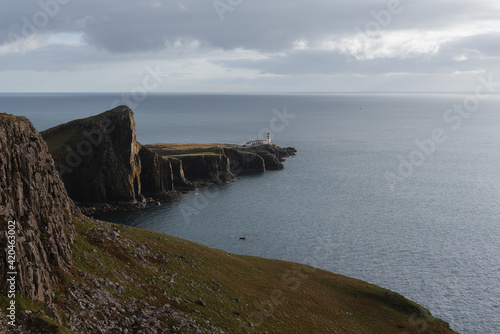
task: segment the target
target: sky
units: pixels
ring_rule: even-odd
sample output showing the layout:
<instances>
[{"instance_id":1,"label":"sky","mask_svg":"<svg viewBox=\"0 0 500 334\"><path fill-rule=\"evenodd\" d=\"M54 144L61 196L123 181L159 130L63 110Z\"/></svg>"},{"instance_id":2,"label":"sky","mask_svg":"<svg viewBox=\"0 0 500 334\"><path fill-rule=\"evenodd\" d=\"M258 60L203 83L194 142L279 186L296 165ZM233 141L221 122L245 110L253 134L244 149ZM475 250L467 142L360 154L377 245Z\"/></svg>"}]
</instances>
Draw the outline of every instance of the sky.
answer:
<instances>
[{"instance_id":1,"label":"sky","mask_svg":"<svg viewBox=\"0 0 500 334\"><path fill-rule=\"evenodd\" d=\"M500 0L203 0L0 0L0 92L297 92L428 92L473 91L481 77L500 82Z\"/></svg>"}]
</instances>

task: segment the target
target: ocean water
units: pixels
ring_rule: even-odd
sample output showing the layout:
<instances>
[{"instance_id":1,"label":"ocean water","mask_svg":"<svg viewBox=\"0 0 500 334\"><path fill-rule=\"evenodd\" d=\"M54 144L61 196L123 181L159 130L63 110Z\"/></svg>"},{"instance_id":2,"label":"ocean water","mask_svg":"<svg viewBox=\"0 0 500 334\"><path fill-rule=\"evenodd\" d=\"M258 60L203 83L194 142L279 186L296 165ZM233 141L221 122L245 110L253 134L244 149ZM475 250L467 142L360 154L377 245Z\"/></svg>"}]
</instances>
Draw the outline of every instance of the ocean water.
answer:
<instances>
[{"instance_id":1,"label":"ocean water","mask_svg":"<svg viewBox=\"0 0 500 334\"><path fill-rule=\"evenodd\" d=\"M108 220L163 232L230 252L301 262L373 283L395 291L421 304L460 333L500 333L500 96L492 95L474 105L463 107L466 94L263 94L259 95L173 94L150 94L144 101L131 105L135 113L138 140L144 144L163 142L200 143L242 143L270 130L276 145L297 147L298 155L285 162L285 170L241 177L233 183L199 189L158 207L132 213L107 215ZM39 131L69 120L97 114L110 108L120 96L105 94L0 94L0 111L28 116Z\"/></svg>"}]
</instances>

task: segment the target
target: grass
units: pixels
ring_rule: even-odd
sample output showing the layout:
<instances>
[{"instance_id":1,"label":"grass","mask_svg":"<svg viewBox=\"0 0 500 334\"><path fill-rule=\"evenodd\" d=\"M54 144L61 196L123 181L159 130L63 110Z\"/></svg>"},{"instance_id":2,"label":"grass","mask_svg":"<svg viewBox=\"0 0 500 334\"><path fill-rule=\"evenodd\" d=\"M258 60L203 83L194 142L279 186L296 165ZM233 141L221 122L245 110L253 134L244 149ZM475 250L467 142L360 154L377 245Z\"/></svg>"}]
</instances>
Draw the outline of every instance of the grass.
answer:
<instances>
[{"instance_id":1,"label":"grass","mask_svg":"<svg viewBox=\"0 0 500 334\"><path fill-rule=\"evenodd\" d=\"M177 158L189 156L216 156L221 155L214 152L199 152L195 153L191 153L179 154L165 156L168 157Z\"/></svg>"},{"instance_id":2,"label":"grass","mask_svg":"<svg viewBox=\"0 0 500 334\"><path fill-rule=\"evenodd\" d=\"M68 297L73 284L83 284L95 290L87 275L108 280L123 287L125 292L120 294L108 287L103 287L124 306L132 300L144 300L158 308L168 303L172 309L191 315L203 327L207 321L229 333L400 333L454 333L445 322L433 317L422 307L396 293L368 283L297 263L232 254L159 233L117 224L98 222L89 219L71 216L76 232L75 240L72 245L73 257L73 267L68 270L53 268L55 298L54 302L58 306L63 323L67 323L68 314L79 311L79 307ZM18 311L31 310L35 317L24 326L42 333L70 333L69 330L49 319L50 311L42 304L17 298ZM102 229L119 236L113 240L98 233L96 229ZM8 302L5 296L0 296L0 305L4 310ZM173 319L168 325L177 325Z\"/></svg>"},{"instance_id":3,"label":"grass","mask_svg":"<svg viewBox=\"0 0 500 334\"><path fill-rule=\"evenodd\" d=\"M51 313L47 307L42 303L28 300L16 294L15 302L16 300L16 324L22 324L25 328L37 333L48 334L61 334L72 333L70 330L58 324L45 315L51 315ZM0 306L2 310L6 309L10 300L4 295L0 295ZM23 320L20 316L20 314L25 311L31 311L33 316L30 320Z\"/></svg>"},{"instance_id":4,"label":"grass","mask_svg":"<svg viewBox=\"0 0 500 334\"><path fill-rule=\"evenodd\" d=\"M143 145L146 147L150 149L156 149L164 151L176 151L181 150L204 149L211 148L215 147L220 146L224 148L234 148L235 146L236 145L220 144L201 144L189 143L185 144L181 143L158 143L160 144Z\"/></svg>"},{"instance_id":5,"label":"grass","mask_svg":"<svg viewBox=\"0 0 500 334\"><path fill-rule=\"evenodd\" d=\"M207 320L229 333L243 332L298 333L342 333L346 332L369 333L421 333L422 326L430 333L453 333L446 323L432 317L426 310L394 292L357 280L295 263L232 254L159 233L115 224L104 225L107 230L119 232L121 243L99 240L100 236L91 229L104 226L88 220L82 221L75 219L77 235L73 249L75 267L90 274L108 279L123 286L127 291L121 298L143 299L158 307L168 303L174 308L199 319L200 324ZM65 285L72 281L85 282L75 272L60 284ZM138 247L145 249L146 256L139 258L133 254ZM176 296L182 300L179 304L170 296ZM58 303L65 304L63 297L58 299Z\"/></svg>"},{"instance_id":6,"label":"grass","mask_svg":"<svg viewBox=\"0 0 500 334\"><path fill-rule=\"evenodd\" d=\"M221 148L235 148L237 145L219 144L179 144L169 143L167 144L163 143L161 144L143 145L145 147L161 156L166 157L176 157L191 156L214 155L219 155L221 151Z\"/></svg>"},{"instance_id":7,"label":"grass","mask_svg":"<svg viewBox=\"0 0 500 334\"><path fill-rule=\"evenodd\" d=\"M66 152L66 146L76 147L76 144L85 138L84 135L78 132L64 132L60 133L57 133L48 137L44 139L48 145L49 151L52 155L56 155L61 152Z\"/></svg>"}]
</instances>

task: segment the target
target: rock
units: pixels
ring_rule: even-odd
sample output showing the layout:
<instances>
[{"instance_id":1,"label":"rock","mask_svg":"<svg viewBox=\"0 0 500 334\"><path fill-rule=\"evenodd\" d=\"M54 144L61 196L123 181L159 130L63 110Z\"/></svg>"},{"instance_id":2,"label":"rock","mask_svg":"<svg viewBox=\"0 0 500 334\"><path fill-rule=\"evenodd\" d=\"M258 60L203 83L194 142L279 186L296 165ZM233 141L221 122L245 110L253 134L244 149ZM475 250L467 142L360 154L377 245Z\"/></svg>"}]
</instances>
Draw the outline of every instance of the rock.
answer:
<instances>
[{"instance_id":1,"label":"rock","mask_svg":"<svg viewBox=\"0 0 500 334\"><path fill-rule=\"evenodd\" d=\"M53 296L52 285L56 279L52 268L59 268L63 270L72 264L71 244L75 233L71 220L82 216L69 197L59 177L45 142L40 135L26 118L0 114L0 243L0 249L7 249L7 222L16 220L16 231L17 287L20 294L29 299L51 304ZM0 292L5 294L7 287L6 281L8 269L6 262L0 261Z\"/></svg>"},{"instance_id":2,"label":"rock","mask_svg":"<svg viewBox=\"0 0 500 334\"><path fill-rule=\"evenodd\" d=\"M205 302L200 298L196 301L195 300L195 304L199 305L200 306L204 306L202 307L206 306Z\"/></svg>"},{"instance_id":3,"label":"rock","mask_svg":"<svg viewBox=\"0 0 500 334\"><path fill-rule=\"evenodd\" d=\"M264 160L260 155L242 150L238 150L229 148L224 148L223 151L226 156L230 159L231 167L231 171L235 176L256 173L264 172L266 170L266 166Z\"/></svg>"},{"instance_id":4,"label":"rock","mask_svg":"<svg viewBox=\"0 0 500 334\"><path fill-rule=\"evenodd\" d=\"M125 106L121 106L93 117L73 121L55 127L42 132L43 138L47 141L50 151L54 158L62 179L71 198L78 202L90 203L142 202L144 198L141 192L141 164L139 154L141 146L136 140L135 123L132 110Z\"/></svg>"},{"instance_id":5,"label":"rock","mask_svg":"<svg viewBox=\"0 0 500 334\"><path fill-rule=\"evenodd\" d=\"M159 196L167 196L174 191L174 170L170 160L161 157L155 153L142 146L141 147L139 154L142 166L142 171L140 176L143 194L146 196L158 197Z\"/></svg>"},{"instance_id":6,"label":"rock","mask_svg":"<svg viewBox=\"0 0 500 334\"><path fill-rule=\"evenodd\" d=\"M230 161L227 156L220 154L218 155L186 155L178 158L182 161L182 165L185 177L192 182L199 183L200 185L204 183L221 183L235 180L235 177L230 168Z\"/></svg>"}]
</instances>

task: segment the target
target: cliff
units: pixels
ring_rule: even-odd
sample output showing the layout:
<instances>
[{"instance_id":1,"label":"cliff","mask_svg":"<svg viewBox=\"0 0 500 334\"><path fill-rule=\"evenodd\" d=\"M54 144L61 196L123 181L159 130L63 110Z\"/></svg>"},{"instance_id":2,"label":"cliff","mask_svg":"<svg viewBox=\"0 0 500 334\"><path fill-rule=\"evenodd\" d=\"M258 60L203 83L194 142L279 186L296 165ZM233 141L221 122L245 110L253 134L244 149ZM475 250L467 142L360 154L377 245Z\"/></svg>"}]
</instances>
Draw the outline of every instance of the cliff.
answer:
<instances>
[{"instance_id":1,"label":"cliff","mask_svg":"<svg viewBox=\"0 0 500 334\"><path fill-rule=\"evenodd\" d=\"M268 170L280 170L284 168L283 163L287 157L295 156L296 150L293 148L282 148L272 144L263 145L247 148L235 145L221 144L155 144L151 145L145 145L146 148L162 157L169 159L175 159L181 161L185 177L193 184L198 186L205 184L226 182L234 180L238 176L247 174L258 173Z\"/></svg>"},{"instance_id":2,"label":"cliff","mask_svg":"<svg viewBox=\"0 0 500 334\"><path fill-rule=\"evenodd\" d=\"M231 168L232 172L236 175L240 175L258 173L266 171L266 165L264 159L258 154L240 150L234 149L236 148L227 147L223 149L224 154L230 159Z\"/></svg>"},{"instance_id":3,"label":"cliff","mask_svg":"<svg viewBox=\"0 0 500 334\"><path fill-rule=\"evenodd\" d=\"M16 263L14 268L10 268L2 254L0 265L0 290L3 296L7 288L7 272L18 272L16 279L18 292L30 300L37 300L50 305L53 299L53 284L58 283L56 273L67 270L72 265L72 254L70 245L74 237L74 228L71 223L73 216L80 216L79 211L68 196L55 168L46 144L27 119L4 114L0 114L0 249L4 252L7 248L8 240L7 235L8 227L14 226L17 233L15 240ZM16 224L8 223L15 220Z\"/></svg>"},{"instance_id":4,"label":"cliff","mask_svg":"<svg viewBox=\"0 0 500 334\"><path fill-rule=\"evenodd\" d=\"M53 161L43 140L27 119L1 114L0 120L0 249L5 252L10 221L16 220L16 298L15 325L7 324L6 311L10 301L5 292L7 288L6 272L12 270L3 255L0 264L0 333L252 333L256 332L295 333L353 332L362 333L454 333L445 322L435 318L424 308L391 291L360 281L299 264L231 254L158 233L94 220L81 215L71 202L59 178ZM172 185L150 179L152 188L168 191ZM156 167L169 177L169 165L158 159Z\"/></svg>"},{"instance_id":5,"label":"cliff","mask_svg":"<svg viewBox=\"0 0 500 334\"><path fill-rule=\"evenodd\" d=\"M141 162L141 172L140 177L142 193L146 196L165 197L170 195L175 190L174 173L174 168L172 165L171 161L162 158L156 154L141 146L139 153L139 157ZM176 172L179 173L178 169Z\"/></svg>"},{"instance_id":6,"label":"cliff","mask_svg":"<svg viewBox=\"0 0 500 334\"><path fill-rule=\"evenodd\" d=\"M139 154L140 146L136 140L135 123L132 112L129 108L122 106L93 117L74 121L46 130L42 134L56 163L62 179L71 198L79 202L89 203L120 202L139 202L143 201L140 178L141 166Z\"/></svg>"},{"instance_id":7,"label":"cliff","mask_svg":"<svg viewBox=\"0 0 500 334\"><path fill-rule=\"evenodd\" d=\"M121 106L114 109L92 117L72 121L41 132L43 137L47 143L61 177L71 198L77 202L84 204L104 203L115 204L126 204L143 203L146 196L159 199L171 196L178 190L192 189L193 185L183 176L182 165L173 163L144 148L136 139L134 114L127 106Z\"/></svg>"},{"instance_id":8,"label":"cliff","mask_svg":"<svg viewBox=\"0 0 500 334\"><path fill-rule=\"evenodd\" d=\"M183 189L188 189L209 184L218 184L235 180L237 175L239 165L237 161L243 160L245 155L225 147L229 145L201 144L154 144L144 146L148 150L169 161L176 164L182 171L181 175L185 178ZM261 165L255 169L255 172L260 172L265 170L262 159L258 158L261 160ZM186 187L186 180L188 185L191 187Z\"/></svg>"},{"instance_id":9,"label":"cliff","mask_svg":"<svg viewBox=\"0 0 500 334\"><path fill-rule=\"evenodd\" d=\"M230 161L228 157L222 154L209 154L205 155L187 155L179 158L181 161L184 175L187 179L196 183L196 184L200 184L204 182L209 183L220 183L232 181L235 179L230 167Z\"/></svg>"},{"instance_id":10,"label":"cliff","mask_svg":"<svg viewBox=\"0 0 500 334\"><path fill-rule=\"evenodd\" d=\"M146 198L161 199L183 191L188 191L203 185L234 181L238 175L283 169L284 159L295 154L295 149L291 148L284 149L274 145L265 145L249 148L242 148L235 145L197 144L159 144L142 146L136 138L134 114L127 106L121 106L96 116L72 121L41 132L47 144L71 199L82 204L106 203L111 204L143 203Z\"/></svg>"},{"instance_id":11,"label":"cliff","mask_svg":"<svg viewBox=\"0 0 500 334\"><path fill-rule=\"evenodd\" d=\"M281 163L285 161L285 158L296 155L296 149L290 147L286 148L282 148L272 144L269 145L263 145L256 147L252 147L245 150L246 151L252 152L262 157L264 161L267 170L280 170L284 169L284 165Z\"/></svg>"}]
</instances>

